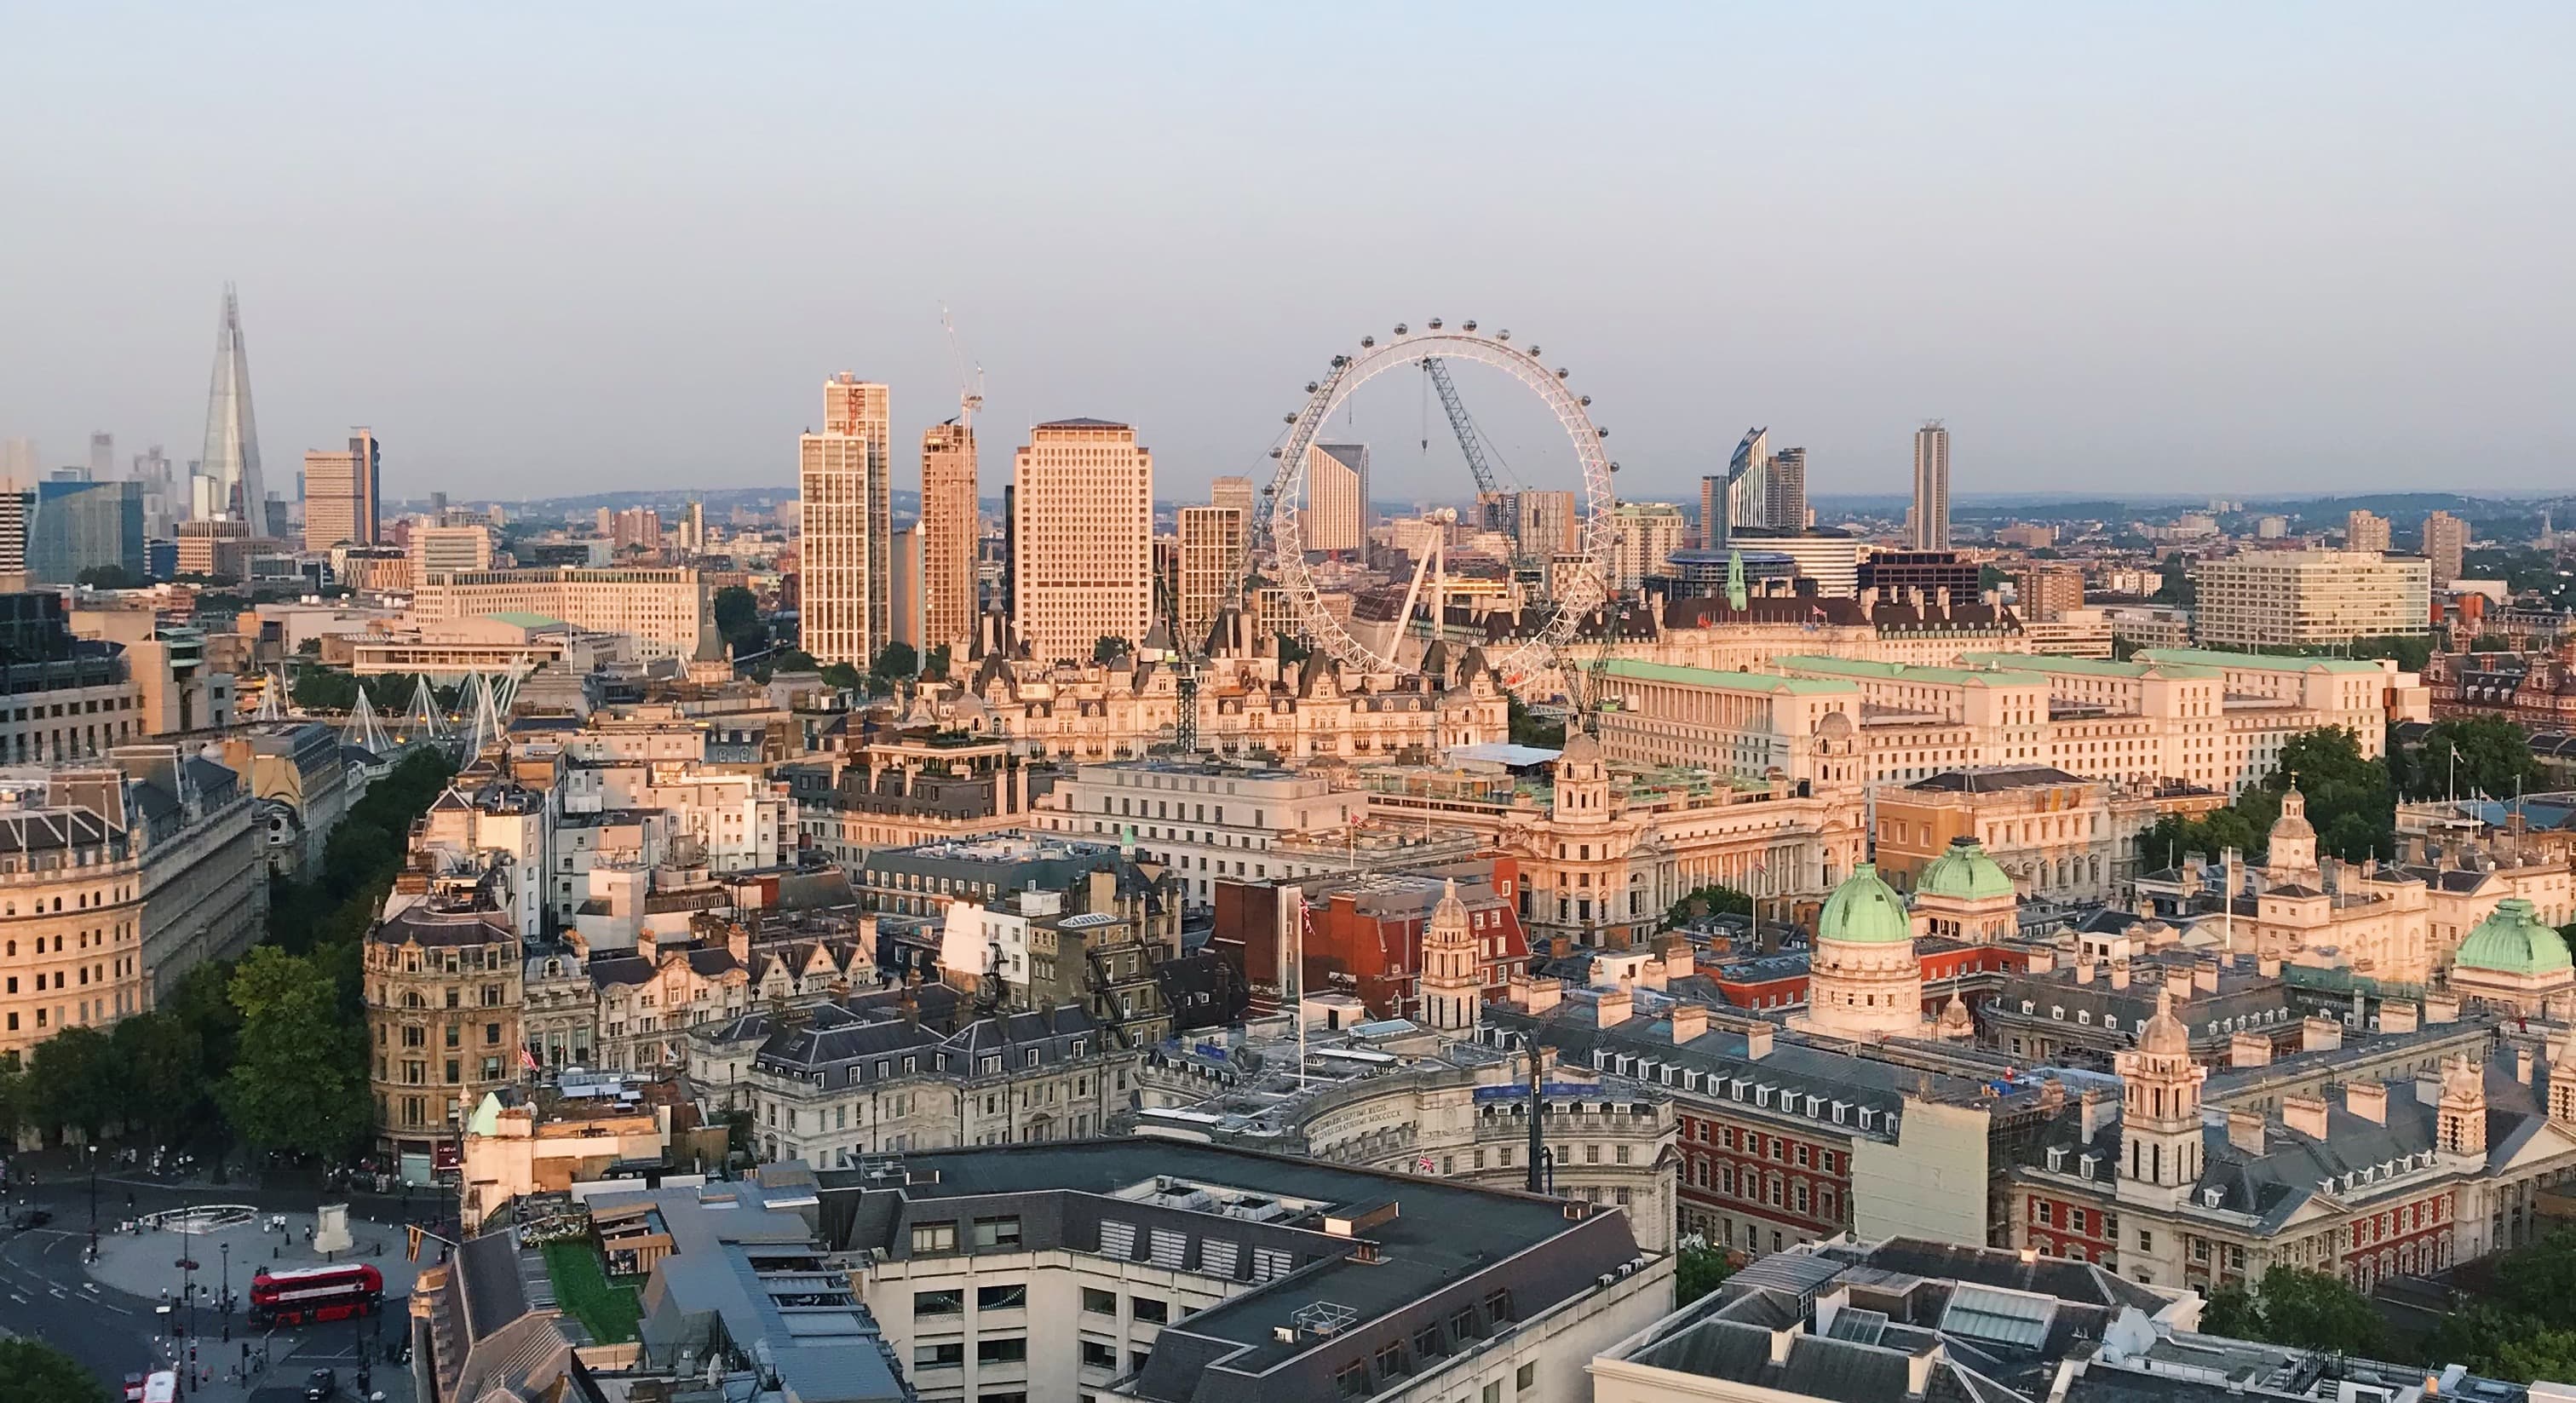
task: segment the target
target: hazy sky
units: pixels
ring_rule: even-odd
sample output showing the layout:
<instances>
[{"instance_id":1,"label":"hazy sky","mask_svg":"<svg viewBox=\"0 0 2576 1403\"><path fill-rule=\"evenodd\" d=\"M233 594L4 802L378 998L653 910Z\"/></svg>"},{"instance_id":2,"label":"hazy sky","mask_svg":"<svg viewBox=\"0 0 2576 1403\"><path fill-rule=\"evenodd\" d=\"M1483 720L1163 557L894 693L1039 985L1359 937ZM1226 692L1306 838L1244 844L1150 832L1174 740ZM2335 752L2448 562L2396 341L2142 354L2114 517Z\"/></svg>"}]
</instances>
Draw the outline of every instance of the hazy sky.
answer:
<instances>
[{"instance_id":1,"label":"hazy sky","mask_svg":"<svg viewBox=\"0 0 2576 1403\"><path fill-rule=\"evenodd\" d=\"M1611 428L1625 497L1681 497L1751 422L1810 449L1814 492L1900 491L1915 422L1948 419L1960 490L2576 489L2576 6L1810 5L650 6L0 4L0 436L35 436L52 463L79 462L91 430L197 457L221 283L240 283L268 481L361 422L383 436L390 495L532 496L632 486L787 484L825 374L845 368L894 384L901 486L916 485L919 428L954 411L956 380L938 318L945 301L988 376L982 480L996 494L1029 422L1079 413L1129 419L1157 452L1163 496L1260 466L1302 384L1359 334L1442 314L1542 340ZM1418 384L1385 387L1362 417L1398 490L1420 453Z\"/></svg>"}]
</instances>

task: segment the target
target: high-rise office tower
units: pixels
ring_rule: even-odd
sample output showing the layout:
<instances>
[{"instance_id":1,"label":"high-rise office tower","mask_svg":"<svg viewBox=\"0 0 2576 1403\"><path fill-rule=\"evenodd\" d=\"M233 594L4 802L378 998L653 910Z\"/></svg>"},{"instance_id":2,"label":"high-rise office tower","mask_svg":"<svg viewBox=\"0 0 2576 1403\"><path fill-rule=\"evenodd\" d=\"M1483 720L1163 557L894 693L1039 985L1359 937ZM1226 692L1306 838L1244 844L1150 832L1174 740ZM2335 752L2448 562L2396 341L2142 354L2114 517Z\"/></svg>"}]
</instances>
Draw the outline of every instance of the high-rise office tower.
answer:
<instances>
[{"instance_id":1,"label":"high-rise office tower","mask_svg":"<svg viewBox=\"0 0 2576 1403\"><path fill-rule=\"evenodd\" d=\"M1140 644L1151 628L1153 613L1153 549L1152 458L1127 424L1078 417L1037 425L1015 457L1012 536L1014 553L1014 622L1019 639L1040 659L1089 661L1103 636Z\"/></svg>"},{"instance_id":2,"label":"high-rise office tower","mask_svg":"<svg viewBox=\"0 0 2576 1403\"><path fill-rule=\"evenodd\" d=\"M823 664L846 662L864 671L892 637L891 518L889 463L890 410L888 386L841 373L826 382L824 432L805 434L800 441L801 561L801 646Z\"/></svg>"},{"instance_id":3,"label":"high-rise office tower","mask_svg":"<svg viewBox=\"0 0 2576 1403\"><path fill-rule=\"evenodd\" d=\"M706 548L705 510L702 501L691 501L685 505L676 528L677 546L684 555L701 554Z\"/></svg>"},{"instance_id":4,"label":"high-rise office tower","mask_svg":"<svg viewBox=\"0 0 2576 1403\"><path fill-rule=\"evenodd\" d=\"M0 491L14 491L30 489L44 476L40 463L41 451L35 439L13 438L0 443Z\"/></svg>"},{"instance_id":5,"label":"high-rise office tower","mask_svg":"<svg viewBox=\"0 0 2576 1403\"><path fill-rule=\"evenodd\" d=\"M1517 538L1523 554L1541 563L1578 549L1581 533L1581 524L1576 511L1576 493L1564 490L1538 491L1517 492L1519 515Z\"/></svg>"},{"instance_id":6,"label":"high-rise office tower","mask_svg":"<svg viewBox=\"0 0 2576 1403\"><path fill-rule=\"evenodd\" d=\"M1925 423L1916 433L1914 443L1913 500L1913 543L1916 549L1945 550L1950 548L1950 504L1951 482L1950 441L1946 426L1938 420Z\"/></svg>"},{"instance_id":7,"label":"high-rise office tower","mask_svg":"<svg viewBox=\"0 0 2576 1403\"><path fill-rule=\"evenodd\" d=\"M1306 498L1300 525L1305 550L1356 554L1366 541L1369 482L1369 453L1366 444L1314 443L1307 449Z\"/></svg>"},{"instance_id":8,"label":"high-rise office tower","mask_svg":"<svg viewBox=\"0 0 2576 1403\"><path fill-rule=\"evenodd\" d=\"M1766 474L1763 525L1775 530L1802 531L1808 526L1806 451L1802 446L1780 449L1772 455Z\"/></svg>"},{"instance_id":9,"label":"high-rise office tower","mask_svg":"<svg viewBox=\"0 0 2576 1403\"><path fill-rule=\"evenodd\" d=\"M2354 509L2347 513L2346 549L2353 551L2372 551L2386 553L2392 548L2392 524L2389 519L2377 515L2365 509Z\"/></svg>"},{"instance_id":10,"label":"high-rise office tower","mask_svg":"<svg viewBox=\"0 0 2576 1403\"><path fill-rule=\"evenodd\" d=\"M2016 572L2017 610L2026 622L2052 622L2084 606L2084 577L2081 565L2063 562L2032 561Z\"/></svg>"},{"instance_id":11,"label":"high-rise office tower","mask_svg":"<svg viewBox=\"0 0 2576 1403\"><path fill-rule=\"evenodd\" d=\"M891 539L889 582L890 586L891 641L914 648L916 659L924 647L923 631L923 530L918 524L894 530Z\"/></svg>"},{"instance_id":12,"label":"high-rise office tower","mask_svg":"<svg viewBox=\"0 0 2576 1403\"><path fill-rule=\"evenodd\" d=\"M1176 598L1180 633L1175 645L1187 649L1204 642L1219 611L1234 599L1241 585L1241 567L1248 527L1248 513L1234 505L1181 508L1176 515L1177 541Z\"/></svg>"},{"instance_id":13,"label":"high-rise office tower","mask_svg":"<svg viewBox=\"0 0 2576 1403\"><path fill-rule=\"evenodd\" d=\"M116 478L114 441L112 433L101 431L91 434L89 445L88 480L97 481L108 481Z\"/></svg>"},{"instance_id":14,"label":"high-rise office tower","mask_svg":"<svg viewBox=\"0 0 2576 1403\"><path fill-rule=\"evenodd\" d=\"M346 452L311 450L304 455L304 543L306 550L323 550L342 543L372 545L380 542L380 444L366 427L352 428Z\"/></svg>"},{"instance_id":15,"label":"high-rise office tower","mask_svg":"<svg viewBox=\"0 0 2576 1403\"><path fill-rule=\"evenodd\" d=\"M1212 480L1210 505L1219 508L1230 508L1240 511L1248 523L1255 516L1258 494L1256 486L1251 478L1243 476L1220 476Z\"/></svg>"},{"instance_id":16,"label":"high-rise office tower","mask_svg":"<svg viewBox=\"0 0 2576 1403\"><path fill-rule=\"evenodd\" d=\"M199 471L214 481L211 492L216 509L248 522L255 534L266 534L269 526L265 516L266 494L260 464L243 335L235 290L229 282L225 288L209 400L204 449Z\"/></svg>"},{"instance_id":17,"label":"high-rise office tower","mask_svg":"<svg viewBox=\"0 0 2576 1403\"><path fill-rule=\"evenodd\" d=\"M973 426L959 418L925 429L922 445L921 545L922 643L925 648L947 645L960 665L973 638L977 614L977 550L980 527L978 495L978 454Z\"/></svg>"},{"instance_id":18,"label":"high-rise office tower","mask_svg":"<svg viewBox=\"0 0 2576 1403\"><path fill-rule=\"evenodd\" d=\"M2461 576L2469 535L2468 522L2445 511L2436 510L2427 517L2422 530L2422 552L2431 564L2430 582L2437 587L2446 587Z\"/></svg>"}]
</instances>

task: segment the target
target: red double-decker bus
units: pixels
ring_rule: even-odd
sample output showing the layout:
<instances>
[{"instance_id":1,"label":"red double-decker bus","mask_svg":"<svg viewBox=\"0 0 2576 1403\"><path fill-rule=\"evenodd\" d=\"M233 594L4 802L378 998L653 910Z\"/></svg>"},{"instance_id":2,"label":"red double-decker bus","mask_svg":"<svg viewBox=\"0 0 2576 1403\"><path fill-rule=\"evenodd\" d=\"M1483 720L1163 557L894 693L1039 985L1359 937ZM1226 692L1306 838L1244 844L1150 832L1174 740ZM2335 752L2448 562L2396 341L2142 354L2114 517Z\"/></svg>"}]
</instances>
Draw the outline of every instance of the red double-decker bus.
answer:
<instances>
[{"instance_id":1,"label":"red double-decker bus","mask_svg":"<svg viewBox=\"0 0 2576 1403\"><path fill-rule=\"evenodd\" d=\"M369 1264L348 1264L257 1272L249 1290L249 1314L253 1326L292 1325L346 1319L372 1313L380 1308L383 1291L381 1272Z\"/></svg>"}]
</instances>

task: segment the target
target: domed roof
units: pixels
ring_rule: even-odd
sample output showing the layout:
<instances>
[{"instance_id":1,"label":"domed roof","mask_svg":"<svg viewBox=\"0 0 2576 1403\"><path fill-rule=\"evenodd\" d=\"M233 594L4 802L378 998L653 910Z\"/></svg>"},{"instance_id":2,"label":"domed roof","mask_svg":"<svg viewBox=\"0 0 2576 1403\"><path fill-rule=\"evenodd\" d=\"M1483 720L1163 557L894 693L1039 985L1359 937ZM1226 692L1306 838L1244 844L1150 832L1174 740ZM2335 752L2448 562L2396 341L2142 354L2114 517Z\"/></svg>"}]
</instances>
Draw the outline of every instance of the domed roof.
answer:
<instances>
[{"instance_id":1,"label":"domed roof","mask_svg":"<svg viewBox=\"0 0 2576 1403\"><path fill-rule=\"evenodd\" d=\"M1458 894L1454 878L1444 879L1443 894L1436 904L1431 917L1431 925L1434 929L1465 931L1469 928L1468 912Z\"/></svg>"},{"instance_id":2,"label":"domed roof","mask_svg":"<svg viewBox=\"0 0 2576 1403\"><path fill-rule=\"evenodd\" d=\"M1561 749L1560 763L1567 764L1599 763L1603 755L1598 742L1589 734L1575 727L1570 733Z\"/></svg>"},{"instance_id":3,"label":"domed roof","mask_svg":"<svg viewBox=\"0 0 2576 1403\"><path fill-rule=\"evenodd\" d=\"M2284 837L2312 838L2316 836L2314 828L2304 816L2305 806L2304 796L2293 781L2282 797L2278 819L2269 831L2269 837L2276 839Z\"/></svg>"},{"instance_id":4,"label":"domed roof","mask_svg":"<svg viewBox=\"0 0 2576 1403\"><path fill-rule=\"evenodd\" d=\"M1903 899L1877 874L1873 863L1863 862L1828 898L1818 919L1817 939L1860 943L1892 943L1911 940L1911 925Z\"/></svg>"},{"instance_id":5,"label":"domed roof","mask_svg":"<svg viewBox=\"0 0 2576 1403\"><path fill-rule=\"evenodd\" d=\"M1952 839L1947 850L1924 868L1917 890L1923 895L1959 900L1976 900L2013 896L2016 890L2010 877L1989 857L1978 840L1965 836Z\"/></svg>"},{"instance_id":6,"label":"domed roof","mask_svg":"<svg viewBox=\"0 0 2576 1403\"><path fill-rule=\"evenodd\" d=\"M2570 969L2571 955L2564 938L2540 920L2531 901L2521 898L2507 898L2462 941L2455 958L2455 968L2525 976Z\"/></svg>"},{"instance_id":7,"label":"domed roof","mask_svg":"<svg viewBox=\"0 0 2576 1403\"><path fill-rule=\"evenodd\" d=\"M2187 1056L2189 1052L2187 1027L2172 1013L2172 996L2169 987L2158 990L2157 1012L2139 1031L2136 1044L2139 1051L2153 1054Z\"/></svg>"}]
</instances>

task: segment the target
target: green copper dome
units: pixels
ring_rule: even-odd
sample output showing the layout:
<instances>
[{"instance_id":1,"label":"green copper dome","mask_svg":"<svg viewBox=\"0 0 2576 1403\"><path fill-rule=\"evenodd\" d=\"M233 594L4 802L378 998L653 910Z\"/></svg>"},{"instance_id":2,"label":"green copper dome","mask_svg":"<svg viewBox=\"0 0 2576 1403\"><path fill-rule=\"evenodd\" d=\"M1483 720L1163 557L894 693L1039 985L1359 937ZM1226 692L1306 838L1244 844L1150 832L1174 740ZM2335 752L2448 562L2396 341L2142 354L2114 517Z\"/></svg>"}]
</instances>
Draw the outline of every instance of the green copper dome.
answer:
<instances>
[{"instance_id":1,"label":"green copper dome","mask_svg":"<svg viewBox=\"0 0 2576 1403\"><path fill-rule=\"evenodd\" d=\"M2540 921L2532 902L2521 898L2506 898L2465 937L2456 954L2454 967L2522 976L2544 974L2571 968L2571 958L2566 941L2554 930Z\"/></svg>"},{"instance_id":2,"label":"green copper dome","mask_svg":"<svg viewBox=\"0 0 2576 1403\"><path fill-rule=\"evenodd\" d=\"M1976 838L1962 837L1952 839L1946 852L1925 867L1918 884L1919 894L1958 900L1976 900L2013 896L2016 890L2010 877L1989 857Z\"/></svg>"},{"instance_id":3,"label":"green copper dome","mask_svg":"<svg viewBox=\"0 0 2576 1403\"><path fill-rule=\"evenodd\" d=\"M1874 864L1865 862L1829 896L1818 919L1817 938L1857 943L1893 943L1911 940L1911 923L1903 899L1877 875Z\"/></svg>"}]
</instances>

